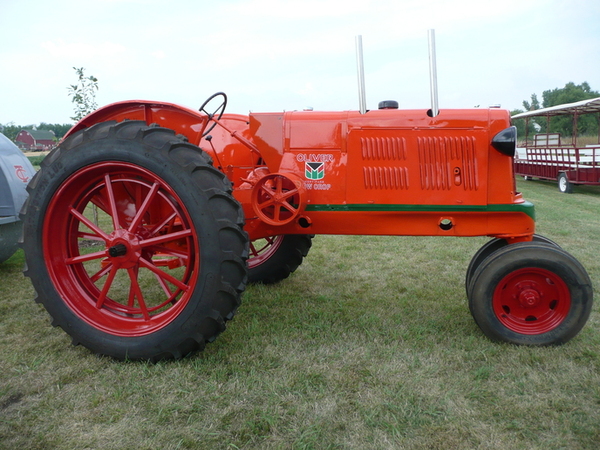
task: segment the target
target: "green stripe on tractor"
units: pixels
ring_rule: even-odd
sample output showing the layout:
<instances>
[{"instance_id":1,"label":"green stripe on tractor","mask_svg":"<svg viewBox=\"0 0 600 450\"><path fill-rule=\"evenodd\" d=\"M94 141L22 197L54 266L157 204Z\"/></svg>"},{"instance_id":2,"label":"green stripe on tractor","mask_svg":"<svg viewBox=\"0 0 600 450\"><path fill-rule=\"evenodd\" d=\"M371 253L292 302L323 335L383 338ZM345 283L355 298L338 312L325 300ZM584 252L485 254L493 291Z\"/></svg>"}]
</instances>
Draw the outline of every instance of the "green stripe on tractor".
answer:
<instances>
[{"instance_id":1,"label":"green stripe on tractor","mask_svg":"<svg viewBox=\"0 0 600 450\"><path fill-rule=\"evenodd\" d=\"M421 205L399 204L353 204L339 205L327 204L319 205L315 204L306 206L306 211L331 211L346 212L350 211L355 212L441 212L446 213L457 212L520 212L526 214L535 220L535 211L534 206L531 202L525 201L524 203L514 204L469 205Z\"/></svg>"}]
</instances>

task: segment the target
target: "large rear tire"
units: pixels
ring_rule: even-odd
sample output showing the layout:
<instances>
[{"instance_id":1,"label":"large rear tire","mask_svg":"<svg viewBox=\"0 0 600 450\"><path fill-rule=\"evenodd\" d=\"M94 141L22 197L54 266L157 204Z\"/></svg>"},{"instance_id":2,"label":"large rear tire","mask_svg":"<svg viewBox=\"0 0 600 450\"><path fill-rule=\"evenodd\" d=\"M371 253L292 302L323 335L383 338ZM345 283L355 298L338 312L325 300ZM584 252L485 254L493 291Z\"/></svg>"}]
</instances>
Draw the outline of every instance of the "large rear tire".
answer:
<instances>
[{"instance_id":1,"label":"large rear tire","mask_svg":"<svg viewBox=\"0 0 600 450\"><path fill-rule=\"evenodd\" d=\"M211 341L225 329L225 322L234 316L247 280L248 239L243 229L243 211L231 193L231 184L223 174L211 166L210 158L173 131L139 122L102 123L81 131L65 141L44 159L40 170L28 186L29 197L23 209L24 247L29 275L41 302L53 318L53 325L62 327L72 338L74 344L81 344L95 352L121 359L155 360L182 357L191 352L203 349L206 341Z\"/></svg>"},{"instance_id":2,"label":"large rear tire","mask_svg":"<svg viewBox=\"0 0 600 450\"><path fill-rule=\"evenodd\" d=\"M308 253L312 245L312 235L280 235L263 239L259 239L251 242L250 247L250 256L248 260L249 274L249 282L253 283L274 284L286 278L298 268Z\"/></svg>"},{"instance_id":3,"label":"large rear tire","mask_svg":"<svg viewBox=\"0 0 600 450\"><path fill-rule=\"evenodd\" d=\"M586 323L592 309L593 293L590 278L579 262L565 251L551 244L534 242L509 245L495 252L482 263L474 274L469 304L474 319L484 333L491 339L522 345L553 345L565 343L576 335Z\"/></svg>"}]
</instances>

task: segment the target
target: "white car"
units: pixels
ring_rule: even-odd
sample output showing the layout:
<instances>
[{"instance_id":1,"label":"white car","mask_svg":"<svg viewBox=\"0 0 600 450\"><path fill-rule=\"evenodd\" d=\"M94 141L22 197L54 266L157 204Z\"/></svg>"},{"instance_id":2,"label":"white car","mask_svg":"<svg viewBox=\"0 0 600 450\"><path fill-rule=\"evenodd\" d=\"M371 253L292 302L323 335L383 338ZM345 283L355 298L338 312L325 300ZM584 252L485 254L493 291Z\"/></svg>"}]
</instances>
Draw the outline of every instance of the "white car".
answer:
<instances>
[{"instance_id":1,"label":"white car","mask_svg":"<svg viewBox=\"0 0 600 450\"><path fill-rule=\"evenodd\" d=\"M28 183L35 174L35 170L27 158L16 145L0 132L0 263L4 262L14 254L18 248L18 242L22 232L22 226L19 217L19 212L27 197L26 187Z\"/></svg>"}]
</instances>

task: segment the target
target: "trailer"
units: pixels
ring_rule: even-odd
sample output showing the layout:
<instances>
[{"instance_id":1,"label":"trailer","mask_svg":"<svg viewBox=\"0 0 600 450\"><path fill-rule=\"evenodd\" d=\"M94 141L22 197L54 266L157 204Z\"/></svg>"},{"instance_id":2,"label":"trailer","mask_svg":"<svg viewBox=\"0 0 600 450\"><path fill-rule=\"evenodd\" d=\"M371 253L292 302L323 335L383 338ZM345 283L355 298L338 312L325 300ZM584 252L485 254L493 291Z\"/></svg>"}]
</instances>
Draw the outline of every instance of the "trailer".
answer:
<instances>
[{"instance_id":1,"label":"trailer","mask_svg":"<svg viewBox=\"0 0 600 450\"><path fill-rule=\"evenodd\" d=\"M578 135L578 121L582 115L593 114L600 120L600 97L597 98L530 111L512 116L512 119L525 119L525 147L518 148L515 157L515 173L528 179L535 178L545 180L557 181L559 190L564 193L571 193L574 185L600 185L600 136L596 136L596 143L580 144L581 139ZM567 138L559 133L537 133L530 138L528 133L530 120L534 118L545 117L548 124L546 130L550 129L550 119L559 116L571 116L573 121L573 135Z\"/></svg>"}]
</instances>

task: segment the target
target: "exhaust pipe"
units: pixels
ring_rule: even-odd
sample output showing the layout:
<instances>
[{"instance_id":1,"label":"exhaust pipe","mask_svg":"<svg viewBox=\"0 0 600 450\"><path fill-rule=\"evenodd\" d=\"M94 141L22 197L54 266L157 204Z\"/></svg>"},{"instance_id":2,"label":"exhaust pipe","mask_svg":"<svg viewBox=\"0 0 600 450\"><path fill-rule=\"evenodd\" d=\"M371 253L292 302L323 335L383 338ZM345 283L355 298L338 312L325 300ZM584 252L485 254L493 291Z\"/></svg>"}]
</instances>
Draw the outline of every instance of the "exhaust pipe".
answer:
<instances>
[{"instance_id":1,"label":"exhaust pipe","mask_svg":"<svg viewBox=\"0 0 600 450\"><path fill-rule=\"evenodd\" d=\"M438 102L437 79L436 59L435 44L435 29L428 29L429 55L430 81L431 105L431 117L436 117L439 113Z\"/></svg>"},{"instance_id":2,"label":"exhaust pipe","mask_svg":"<svg viewBox=\"0 0 600 450\"><path fill-rule=\"evenodd\" d=\"M359 106L359 110L361 114L365 114L367 110L366 107L365 81L364 76L363 51L362 44L362 35L357 35L356 38L357 69L358 75L358 80Z\"/></svg>"}]
</instances>

